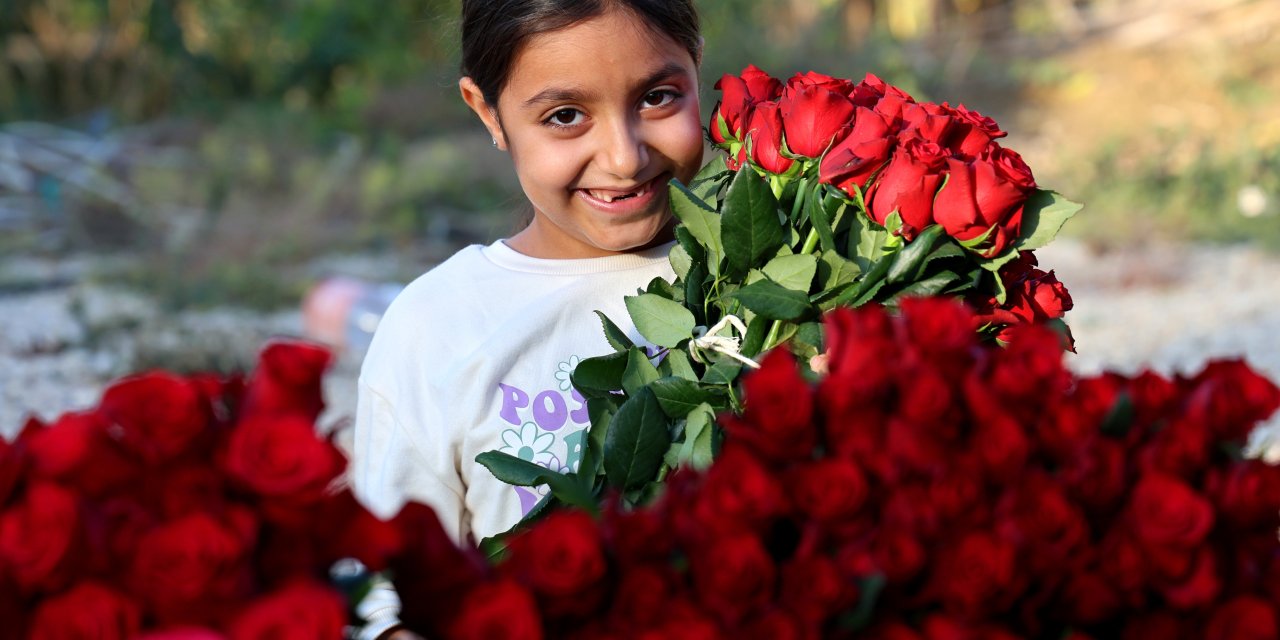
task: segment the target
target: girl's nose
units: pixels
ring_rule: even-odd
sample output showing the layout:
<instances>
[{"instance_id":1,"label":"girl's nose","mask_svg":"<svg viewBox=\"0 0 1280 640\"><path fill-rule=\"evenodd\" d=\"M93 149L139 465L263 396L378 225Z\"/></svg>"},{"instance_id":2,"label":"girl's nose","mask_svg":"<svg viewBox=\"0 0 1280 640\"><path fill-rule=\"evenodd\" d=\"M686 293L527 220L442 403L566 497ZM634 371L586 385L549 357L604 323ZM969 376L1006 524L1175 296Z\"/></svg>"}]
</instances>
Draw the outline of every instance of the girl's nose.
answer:
<instances>
[{"instance_id":1,"label":"girl's nose","mask_svg":"<svg viewBox=\"0 0 1280 640\"><path fill-rule=\"evenodd\" d=\"M598 154L598 161L606 172L623 180L635 178L641 174L649 162L649 147L637 123L622 119L606 129L607 133L601 141L601 148Z\"/></svg>"}]
</instances>

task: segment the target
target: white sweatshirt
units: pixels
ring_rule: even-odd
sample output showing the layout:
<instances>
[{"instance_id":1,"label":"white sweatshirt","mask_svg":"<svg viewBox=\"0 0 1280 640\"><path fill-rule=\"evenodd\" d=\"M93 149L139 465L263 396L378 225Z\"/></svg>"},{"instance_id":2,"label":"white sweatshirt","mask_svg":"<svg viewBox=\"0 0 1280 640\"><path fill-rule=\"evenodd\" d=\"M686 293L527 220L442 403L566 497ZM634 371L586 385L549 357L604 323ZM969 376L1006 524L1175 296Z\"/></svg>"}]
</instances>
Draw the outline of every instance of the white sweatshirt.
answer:
<instances>
[{"instance_id":1,"label":"white sweatshirt","mask_svg":"<svg viewBox=\"0 0 1280 640\"><path fill-rule=\"evenodd\" d=\"M581 359L612 353L594 310L602 311L640 344L622 299L657 277L675 277L667 258L670 244L639 253L587 259L553 260L527 257L499 241L487 246L472 245L414 281L397 297L381 320L361 370L351 474L357 497L379 517L392 517L407 500L433 506L448 534L458 543L472 543L509 529L539 500L541 490L512 487L499 481L474 460L479 453L498 449L559 471L576 470L588 421L585 403L570 384L569 374Z\"/></svg>"}]
</instances>

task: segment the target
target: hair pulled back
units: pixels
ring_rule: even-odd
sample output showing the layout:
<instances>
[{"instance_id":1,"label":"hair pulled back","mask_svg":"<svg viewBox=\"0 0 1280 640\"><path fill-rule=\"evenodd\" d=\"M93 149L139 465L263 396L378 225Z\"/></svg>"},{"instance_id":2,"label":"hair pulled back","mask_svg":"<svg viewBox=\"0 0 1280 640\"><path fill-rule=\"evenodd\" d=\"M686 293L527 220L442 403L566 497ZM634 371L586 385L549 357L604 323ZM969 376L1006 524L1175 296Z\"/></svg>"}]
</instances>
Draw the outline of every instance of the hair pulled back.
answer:
<instances>
[{"instance_id":1,"label":"hair pulled back","mask_svg":"<svg viewBox=\"0 0 1280 640\"><path fill-rule=\"evenodd\" d=\"M691 0L464 0L462 7L462 73L476 83L488 104L496 105L499 94L507 82L515 57L526 40L536 35L561 29L603 14L610 7L629 11L649 25L655 32L663 34L687 49L694 60L699 60L701 43L698 16Z\"/></svg>"}]
</instances>

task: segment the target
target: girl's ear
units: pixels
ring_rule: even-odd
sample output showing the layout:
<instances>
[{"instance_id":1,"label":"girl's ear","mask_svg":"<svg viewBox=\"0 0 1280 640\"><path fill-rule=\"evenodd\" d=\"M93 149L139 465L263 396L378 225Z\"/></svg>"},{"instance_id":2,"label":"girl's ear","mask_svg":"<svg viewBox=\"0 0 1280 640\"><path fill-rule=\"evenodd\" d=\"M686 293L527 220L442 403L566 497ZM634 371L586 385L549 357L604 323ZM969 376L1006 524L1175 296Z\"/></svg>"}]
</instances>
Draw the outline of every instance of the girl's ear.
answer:
<instances>
[{"instance_id":1,"label":"girl's ear","mask_svg":"<svg viewBox=\"0 0 1280 640\"><path fill-rule=\"evenodd\" d=\"M473 112L479 117L490 134L497 148L505 150L507 146L505 138L496 110L496 105L489 105L478 85L469 77L462 77L459 82L459 87L462 98Z\"/></svg>"}]
</instances>

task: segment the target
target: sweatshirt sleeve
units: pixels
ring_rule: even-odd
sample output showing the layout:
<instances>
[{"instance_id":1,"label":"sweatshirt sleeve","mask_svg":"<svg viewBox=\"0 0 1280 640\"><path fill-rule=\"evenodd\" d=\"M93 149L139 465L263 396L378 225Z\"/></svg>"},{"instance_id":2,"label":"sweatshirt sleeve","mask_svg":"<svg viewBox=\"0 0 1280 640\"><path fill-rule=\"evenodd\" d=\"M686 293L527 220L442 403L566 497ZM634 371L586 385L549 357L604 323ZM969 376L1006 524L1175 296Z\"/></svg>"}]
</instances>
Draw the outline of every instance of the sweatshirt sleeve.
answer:
<instances>
[{"instance_id":1,"label":"sweatshirt sleeve","mask_svg":"<svg viewBox=\"0 0 1280 640\"><path fill-rule=\"evenodd\" d=\"M362 378L359 384L351 478L356 497L373 513L384 520L394 517L406 502L419 502L434 509L445 531L457 542L465 540L469 532L464 511L464 488L456 468L440 468L448 458L437 451L430 455L423 449L428 446L447 447L447 443L424 442L422 436L425 430L413 431L398 414L396 405Z\"/></svg>"}]
</instances>

